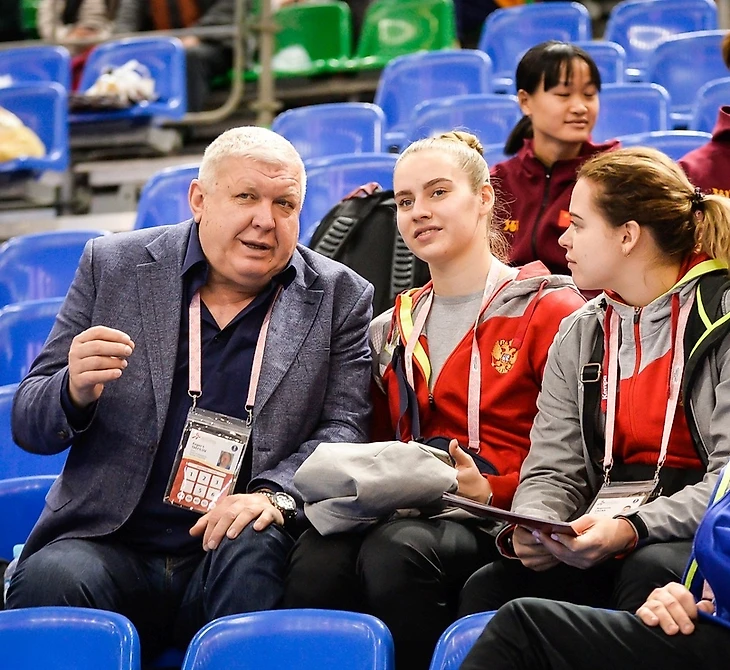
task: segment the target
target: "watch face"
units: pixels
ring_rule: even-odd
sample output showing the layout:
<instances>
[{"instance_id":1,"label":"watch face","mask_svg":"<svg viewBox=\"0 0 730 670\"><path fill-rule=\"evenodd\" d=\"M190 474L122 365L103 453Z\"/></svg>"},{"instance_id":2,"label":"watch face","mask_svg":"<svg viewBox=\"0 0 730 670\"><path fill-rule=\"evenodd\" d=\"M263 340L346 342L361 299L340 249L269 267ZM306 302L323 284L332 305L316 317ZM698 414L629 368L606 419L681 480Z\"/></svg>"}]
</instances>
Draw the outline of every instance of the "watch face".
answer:
<instances>
[{"instance_id":1,"label":"watch face","mask_svg":"<svg viewBox=\"0 0 730 670\"><path fill-rule=\"evenodd\" d=\"M282 509L288 511L292 511L296 509L296 504L293 498L289 495L285 493L275 493L276 501L276 505Z\"/></svg>"}]
</instances>

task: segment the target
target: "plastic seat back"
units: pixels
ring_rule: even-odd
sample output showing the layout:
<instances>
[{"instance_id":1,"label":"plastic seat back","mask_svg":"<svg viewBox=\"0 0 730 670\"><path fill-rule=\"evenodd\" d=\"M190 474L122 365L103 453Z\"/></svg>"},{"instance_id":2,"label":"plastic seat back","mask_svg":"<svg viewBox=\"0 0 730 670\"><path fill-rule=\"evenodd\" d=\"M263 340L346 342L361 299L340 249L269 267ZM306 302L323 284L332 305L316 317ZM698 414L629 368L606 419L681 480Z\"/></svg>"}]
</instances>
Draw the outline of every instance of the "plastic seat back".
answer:
<instances>
[{"instance_id":1,"label":"plastic seat back","mask_svg":"<svg viewBox=\"0 0 730 670\"><path fill-rule=\"evenodd\" d=\"M146 117L158 117L172 119L182 118L187 110L185 51L180 40L173 37L133 37L114 40L98 45L92 50L84 67L79 86L80 91L87 91L106 69L118 67L132 60L136 60L147 68L155 82L156 101L138 103L127 109L99 113L93 112L72 114L71 121L75 123L93 121L127 119Z\"/></svg>"},{"instance_id":2,"label":"plastic seat back","mask_svg":"<svg viewBox=\"0 0 730 670\"><path fill-rule=\"evenodd\" d=\"M0 646L3 656L3 665L14 670L37 670L41 668L56 670L139 670L141 666L139 637L132 623L124 616L111 612L85 608L65 607L37 607L4 611L0 612Z\"/></svg>"},{"instance_id":3,"label":"plastic seat back","mask_svg":"<svg viewBox=\"0 0 730 670\"><path fill-rule=\"evenodd\" d=\"M55 321L56 316L64 300L63 298L51 298L43 300L37 300L9 305L0 310L0 385L13 384L21 381L27 374L33 362L42 349Z\"/></svg>"},{"instance_id":4,"label":"plastic seat back","mask_svg":"<svg viewBox=\"0 0 730 670\"><path fill-rule=\"evenodd\" d=\"M71 60L69 52L65 47L54 45L36 45L4 49L0 58L0 80L5 81L4 85L12 83L36 83L40 82L57 83L68 92L71 82Z\"/></svg>"},{"instance_id":5,"label":"plastic seat back","mask_svg":"<svg viewBox=\"0 0 730 670\"><path fill-rule=\"evenodd\" d=\"M384 190L393 188L393 172L397 158L394 154L360 154L358 155L342 155L310 160L305 163L307 175L307 191L300 217L300 230L299 241L304 244L308 244L318 223L325 214L346 195L366 183L374 181L378 182Z\"/></svg>"},{"instance_id":6,"label":"plastic seat back","mask_svg":"<svg viewBox=\"0 0 730 670\"><path fill-rule=\"evenodd\" d=\"M448 627L440 637L431 660L430 670L458 670L458 669L489 621L496 612L485 612L471 615L461 618Z\"/></svg>"},{"instance_id":7,"label":"plastic seat back","mask_svg":"<svg viewBox=\"0 0 730 670\"><path fill-rule=\"evenodd\" d=\"M29 128L35 132L45 147L46 153L41 157L21 157L5 162L0 162L0 173L9 173L25 171L40 172L47 170L64 171L68 166L69 160L68 104L67 91L59 84L46 82L24 83L0 89L0 106L15 114Z\"/></svg>"},{"instance_id":8,"label":"plastic seat back","mask_svg":"<svg viewBox=\"0 0 730 670\"><path fill-rule=\"evenodd\" d=\"M602 87L600 94L600 112L593 130L593 141L601 142L623 135L669 130L669 109L670 101L668 93L662 87L652 83L633 83L631 84L610 84Z\"/></svg>"},{"instance_id":9,"label":"plastic seat back","mask_svg":"<svg viewBox=\"0 0 730 670\"><path fill-rule=\"evenodd\" d=\"M272 670L321 670L327 668L346 668L350 670L390 670L394 669L392 637L386 626L378 619L369 615L331 610L299 610L293 609L258 612L223 617L204 626L191 641L181 670L218 670L224 668L236 668L240 670L257 670L262 667Z\"/></svg>"},{"instance_id":10,"label":"plastic seat back","mask_svg":"<svg viewBox=\"0 0 730 670\"><path fill-rule=\"evenodd\" d=\"M592 36L591 20L587 8L576 2L549 2L498 9L489 14L484 24L479 42L479 49L486 52L491 58L494 69L494 90L498 92L513 92L515 71L521 55L530 48L542 42L553 39L567 42L588 41Z\"/></svg>"},{"instance_id":11,"label":"plastic seat back","mask_svg":"<svg viewBox=\"0 0 730 670\"><path fill-rule=\"evenodd\" d=\"M678 35L669 38L659 44L649 59L647 67L647 79L664 87L671 97L670 118L675 127L686 127L690 122L696 95L702 86L712 80L727 77L728 71L721 54L721 42L727 31L716 30Z\"/></svg>"},{"instance_id":12,"label":"plastic seat back","mask_svg":"<svg viewBox=\"0 0 730 670\"><path fill-rule=\"evenodd\" d=\"M0 307L13 303L50 298L61 298L65 296L74 276L85 245L91 239L108 234L105 230L71 230L69 231L53 231L17 236L4 243L0 248Z\"/></svg>"},{"instance_id":13,"label":"plastic seat back","mask_svg":"<svg viewBox=\"0 0 730 670\"><path fill-rule=\"evenodd\" d=\"M383 65L396 56L423 50L430 51L455 47L456 41L455 14L453 0L400 0L396 2L389 0L376 0L367 8L363 21L363 26L356 53L357 59L370 59L375 64ZM362 65L368 64L367 60Z\"/></svg>"},{"instance_id":14,"label":"plastic seat back","mask_svg":"<svg viewBox=\"0 0 730 670\"><path fill-rule=\"evenodd\" d=\"M717 8L713 0L625 0L612 7L604 34L604 39L618 43L625 49L627 56L627 66L626 75L629 80L642 81L649 80L646 76L646 69L650 57L660 42L676 34L696 31L715 30L718 26Z\"/></svg>"},{"instance_id":15,"label":"plastic seat back","mask_svg":"<svg viewBox=\"0 0 730 670\"><path fill-rule=\"evenodd\" d=\"M500 143L496 144L484 145L484 157L487 162L490 169L495 165L510 159L511 157L504 154L504 143Z\"/></svg>"},{"instance_id":16,"label":"plastic seat back","mask_svg":"<svg viewBox=\"0 0 730 670\"><path fill-rule=\"evenodd\" d=\"M612 83L623 83L625 74L626 64L626 53L622 46L616 43L602 40L595 40L584 42L576 42L575 45L581 48L589 54L596 64L601 76L601 81L602 85Z\"/></svg>"},{"instance_id":17,"label":"plastic seat back","mask_svg":"<svg viewBox=\"0 0 730 670\"><path fill-rule=\"evenodd\" d=\"M383 109L388 123L386 144L400 147L404 142L414 108L420 103L429 100L457 95L491 93L491 63L487 55L477 50L447 50L437 52L413 54L402 56L391 61L382 72L375 95L375 103Z\"/></svg>"},{"instance_id":18,"label":"plastic seat back","mask_svg":"<svg viewBox=\"0 0 730 670\"><path fill-rule=\"evenodd\" d=\"M332 155L380 152L384 151L383 136L385 125L385 115L378 105L367 103L347 103L343 102L300 107L283 112L274 119L271 129L287 138L295 147L304 160Z\"/></svg>"},{"instance_id":19,"label":"plastic seat back","mask_svg":"<svg viewBox=\"0 0 730 670\"><path fill-rule=\"evenodd\" d=\"M484 146L495 144L503 145L514 126L523 116L516 96L500 94L473 95L455 96L421 103L414 109L408 134L410 142L455 129L466 130L476 135Z\"/></svg>"},{"instance_id":20,"label":"plastic seat back","mask_svg":"<svg viewBox=\"0 0 730 670\"><path fill-rule=\"evenodd\" d=\"M13 442L11 430L11 414L13 398L18 384L0 386L0 479L5 479L38 475L58 475L61 471L66 458L66 452L50 456L29 453L22 449Z\"/></svg>"},{"instance_id":21,"label":"plastic seat back","mask_svg":"<svg viewBox=\"0 0 730 670\"><path fill-rule=\"evenodd\" d=\"M51 486L56 479L55 475L38 475L0 480L0 557L9 560L13 557L13 547L17 544L24 544L44 508L45 498ZM4 658L4 664L8 661Z\"/></svg>"},{"instance_id":22,"label":"plastic seat back","mask_svg":"<svg viewBox=\"0 0 730 670\"><path fill-rule=\"evenodd\" d=\"M276 35L276 51L296 45L303 46L312 62L312 68L316 70L328 67L336 67L350 57L352 48L351 19L350 7L344 2L338 1L323 1L315 3L294 4L283 7L276 12L275 19L281 30Z\"/></svg>"},{"instance_id":23,"label":"plastic seat back","mask_svg":"<svg viewBox=\"0 0 730 670\"><path fill-rule=\"evenodd\" d=\"M713 80L702 86L695 97L695 101L692 110L692 117L689 125L690 129L697 131L712 132L717 121L719 108L730 103L730 76Z\"/></svg>"},{"instance_id":24,"label":"plastic seat back","mask_svg":"<svg viewBox=\"0 0 730 670\"><path fill-rule=\"evenodd\" d=\"M707 143L712 137L710 133L691 131L664 131L621 136L617 138L623 147L640 146L646 146L655 148L663 152L673 160L678 160L691 151Z\"/></svg>"},{"instance_id":25,"label":"plastic seat back","mask_svg":"<svg viewBox=\"0 0 730 670\"><path fill-rule=\"evenodd\" d=\"M139 229L177 223L190 219L192 215L188 198L189 187L192 179L197 178L199 166L197 164L166 168L153 175L146 183L141 192L134 229Z\"/></svg>"}]
</instances>

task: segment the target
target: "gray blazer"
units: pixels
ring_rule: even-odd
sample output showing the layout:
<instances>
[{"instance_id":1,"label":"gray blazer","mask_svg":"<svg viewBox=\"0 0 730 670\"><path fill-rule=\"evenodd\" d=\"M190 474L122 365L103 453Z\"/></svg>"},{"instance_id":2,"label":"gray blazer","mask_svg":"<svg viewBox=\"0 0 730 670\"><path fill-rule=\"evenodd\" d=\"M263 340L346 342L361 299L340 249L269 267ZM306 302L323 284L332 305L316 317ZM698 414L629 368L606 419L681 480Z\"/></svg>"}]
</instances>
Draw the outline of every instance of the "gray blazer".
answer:
<instances>
[{"instance_id":1,"label":"gray blazer","mask_svg":"<svg viewBox=\"0 0 730 670\"><path fill-rule=\"evenodd\" d=\"M12 419L13 437L19 445L34 453L54 454L72 445L63 472L48 493L44 510L26 545L25 557L57 538L94 537L112 533L126 521L139 502L150 473L167 414L177 350L182 298L181 271L192 221L184 223L94 239L87 244L73 282L47 342L15 397ZM294 472L320 442L365 442L369 417L370 352L367 339L373 292L371 285L347 268L300 246L292 257L297 277L282 293L273 311L254 412L251 488L259 478L267 480L300 498L292 483ZM61 390L67 382L67 356L73 337L95 324L124 330L137 345L121 378L106 385L88 427L78 432L69 424L60 402ZM245 403L246 388L241 388L241 403Z\"/></svg>"}]
</instances>

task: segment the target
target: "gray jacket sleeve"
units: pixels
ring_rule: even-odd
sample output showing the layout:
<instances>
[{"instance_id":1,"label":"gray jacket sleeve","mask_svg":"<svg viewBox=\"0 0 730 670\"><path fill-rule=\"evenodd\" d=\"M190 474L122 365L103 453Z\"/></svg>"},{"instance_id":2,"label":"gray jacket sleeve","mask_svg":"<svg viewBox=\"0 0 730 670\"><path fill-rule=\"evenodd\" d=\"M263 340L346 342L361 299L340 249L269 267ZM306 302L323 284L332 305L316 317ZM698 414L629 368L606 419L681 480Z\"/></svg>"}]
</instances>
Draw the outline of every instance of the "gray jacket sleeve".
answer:
<instances>
[{"instance_id":1,"label":"gray jacket sleeve","mask_svg":"<svg viewBox=\"0 0 730 670\"><path fill-rule=\"evenodd\" d=\"M318 426L301 445L297 451L279 462L274 468L262 472L249 484L249 490L254 490L272 482L283 490L292 491L294 473L321 442L337 442L360 443L368 440L371 407L370 394L371 357L368 341L368 330L372 312L373 287L369 283L354 301L340 301L338 321L332 324L328 378L322 382L326 385L326 395Z\"/></svg>"},{"instance_id":2,"label":"gray jacket sleeve","mask_svg":"<svg viewBox=\"0 0 730 670\"><path fill-rule=\"evenodd\" d=\"M77 432L70 424L61 405L61 392L67 378L68 364L68 354L73 338L91 326L91 316L95 299L92 262L94 239L87 243L74 279L44 348L34 364L31 372L20 385L14 400L12 416L12 428L14 441L28 451L41 454L52 454L61 452L70 444Z\"/></svg>"},{"instance_id":3,"label":"gray jacket sleeve","mask_svg":"<svg viewBox=\"0 0 730 670\"><path fill-rule=\"evenodd\" d=\"M730 458L730 338L726 338L715 353L708 357L692 391L691 406L708 453L707 471L701 482L688 486L671 496L658 498L641 507L637 514L639 527L642 523L646 528L639 528L640 535L646 534L645 541L656 542L693 538L701 519L705 512L720 471Z\"/></svg>"},{"instance_id":4,"label":"gray jacket sleeve","mask_svg":"<svg viewBox=\"0 0 730 670\"><path fill-rule=\"evenodd\" d=\"M595 316L581 312L564 320L550 348L544 373L542 388L537 401L538 411L530 434L531 448L521 470L520 480L511 508L518 513L529 514L552 520L566 521L575 518L585 510L593 496L595 484L595 474L588 471L580 418L583 390L579 387L576 343L579 320L589 318L595 320Z\"/></svg>"}]
</instances>

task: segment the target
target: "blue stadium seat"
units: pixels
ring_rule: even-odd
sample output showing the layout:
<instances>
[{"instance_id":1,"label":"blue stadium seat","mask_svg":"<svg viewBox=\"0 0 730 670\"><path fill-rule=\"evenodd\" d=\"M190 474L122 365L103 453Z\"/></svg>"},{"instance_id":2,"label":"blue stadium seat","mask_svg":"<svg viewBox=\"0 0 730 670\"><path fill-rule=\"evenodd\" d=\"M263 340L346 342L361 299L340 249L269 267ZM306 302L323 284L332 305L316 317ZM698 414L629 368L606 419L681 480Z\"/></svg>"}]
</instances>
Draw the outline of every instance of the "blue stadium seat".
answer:
<instances>
[{"instance_id":1,"label":"blue stadium seat","mask_svg":"<svg viewBox=\"0 0 730 670\"><path fill-rule=\"evenodd\" d=\"M626 77L632 81L650 81L646 76L646 70L650 56L661 41L676 34L704 30L715 30L718 26L717 8L713 0L625 0L612 7L604 34L604 39L618 43L625 49L627 56L627 64Z\"/></svg>"},{"instance_id":2,"label":"blue stadium seat","mask_svg":"<svg viewBox=\"0 0 730 670\"><path fill-rule=\"evenodd\" d=\"M662 131L621 136L617 138L623 147L640 146L652 147L661 151L676 161L689 152L707 143L712 137L710 133L691 131Z\"/></svg>"},{"instance_id":3,"label":"blue stadium seat","mask_svg":"<svg viewBox=\"0 0 730 670\"><path fill-rule=\"evenodd\" d=\"M405 142L411 114L416 105L427 100L449 96L491 92L491 64L489 58L482 52L475 50L448 50L405 55L392 60L384 69L380 77L375 95L375 104L382 108L387 119L386 146L401 148Z\"/></svg>"},{"instance_id":4,"label":"blue stadium seat","mask_svg":"<svg viewBox=\"0 0 730 670\"><path fill-rule=\"evenodd\" d=\"M627 84L610 84L603 87L600 94L600 112L593 131L593 139L599 143L622 135L669 130L669 109L670 101L668 93L661 86L651 83L629 83Z\"/></svg>"},{"instance_id":5,"label":"blue stadium seat","mask_svg":"<svg viewBox=\"0 0 730 670\"><path fill-rule=\"evenodd\" d=\"M413 110L408 137L412 141L457 128L471 132L477 136L483 145L504 143L514 126L523 116L516 96L500 94L474 94L472 95L454 96L428 101L420 104Z\"/></svg>"},{"instance_id":6,"label":"blue stadium seat","mask_svg":"<svg viewBox=\"0 0 730 670\"><path fill-rule=\"evenodd\" d=\"M493 87L495 92L513 92L515 71L521 55L530 48L542 42L553 39L567 42L588 41L592 38L591 18L586 8L576 2L550 2L498 9L489 14L484 24L479 42L479 48L490 56L494 69Z\"/></svg>"},{"instance_id":7,"label":"blue stadium seat","mask_svg":"<svg viewBox=\"0 0 730 670\"><path fill-rule=\"evenodd\" d=\"M351 103L341 102L300 107L283 112L274 119L271 129L287 138L296 148L303 160L331 155L379 152L384 151L383 138L386 120L382 109L375 104L355 102Z\"/></svg>"},{"instance_id":8,"label":"blue stadium seat","mask_svg":"<svg viewBox=\"0 0 730 670\"><path fill-rule=\"evenodd\" d=\"M0 307L13 303L49 298L64 297L72 281L85 245L91 239L108 234L102 230L71 230L67 231L53 231L17 236L4 243L0 248Z\"/></svg>"},{"instance_id":9,"label":"blue stadium seat","mask_svg":"<svg viewBox=\"0 0 730 670\"><path fill-rule=\"evenodd\" d=\"M71 59L68 50L60 45L45 45L23 46L3 50L0 59L0 79L10 78L10 83L56 83L68 91L71 85Z\"/></svg>"},{"instance_id":10,"label":"blue stadium seat","mask_svg":"<svg viewBox=\"0 0 730 670\"><path fill-rule=\"evenodd\" d=\"M53 475L40 475L0 480L0 557L10 560L13 555L13 547L17 544L24 544L44 508L46 494L57 477ZM8 663L6 658L3 654L3 664ZM9 664L5 667L14 667Z\"/></svg>"},{"instance_id":11,"label":"blue stadium seat","mask_svg":"<svg viewBox=\"0 0 730 670\"><path fill-rule=\"evenodd\" d=\"M574 45L581 48L589 54L596 64L600 73L602 85L612 83L623 83L626 66L626 53L623 47L617 43L604 40L594 40L583 42L575 42Z\"/></svg>"},{"instance_id":12,"label":"blue stadium seat","mask_svg":"<svg viewBox=\"0 0 730 670\"><path fill-rule=\"evenodd\" d=\"M28 372L33 362L41 350L51 330L64 298L49 298L44 300L36 300L9 305L0 310L0 386L20 382Z\"/></svg>"},{"instance_id":13,"label":"blue stadium seat","mask_svg":"<svg viewBox=\"0 0 730 670\"><path fill-rule=\"evenodd\" d=\"M181 222L190 219L192 215L188 198L189 187L192 179L197 178L199 166L195 164L167 168L158 172L149 179L143 187L138 205L134 229L140 229Z\"/></svg>"},{"instance_id":14,"label":"blue stadium seat","mask_svg":"<svg viewBox=\"0 0 730 670\"><path fill-rule=\"evenodd\" d=\"M720 107L730 104L730 76L718 79L712 80L700 88L695 97L689 128L696 131L712 132L716 124Z\"/></svg>"},{"instance_id":15,"label":"blue stadium seat","mask_svg":"<svg viewBox=\"0 0 730 670\"><path fill-rule=\"evenodd\" d=\"M18 384L5 385L0 387L0 479L5 479L38 475L58 475L61 471L66 458L66 452L50 456L44 455L32 454L23 450L13 442L11 431L11 412L13 398Z\"/></svg>"},{"instance_id":16,"label":"blue stadium seat","mask_svg":"<svg viewBox=\"0 0 730 670\"><path fill-rule=\"evenodd\" d=\"M393 188L393 172L397 158L394 154L360 154L358 155L344 155L310 160L305 163L307 175L307 191L300 217L300 230L299 241L303 244L308 244L321 218L346 195L365 183L374 181L379 183L384 190Z\"/></svg>"},{"instance_id":17,"label":"blue stadium seat","mask_svg":"<svg viewBox=\"0 0 730 670\"><path fill-rule=\"evenodd\" d=\"M712 80L727 77L728 71L721 56L721 42L727 31L716 30L684 34L671 37L660 43L650 57L647 68L647 79L664 87L671 97L670 120L674 127L687 127L691 119L693 106L697 93L702 86Z\"/></svg>"},{"instance_id":18,"label":"blue stadium seat","mask_svg":"<svg viewBox=\"0 0 730 670\"><path fill-rule=\"evenodd\" d=\"M510 159L511 157L504 154L504 143L495 144L487 145L483 147L483 153L484 157L487 162L490 169L496 164Z\"/></svg>"},{"instance_id":19,"label":"blue stadium seat","mask_svg":"<svg viewBox=\"0 0 730 670\"><path fill-rule=\"evenodd\" d=\"M46 149L46 154L41 157L20 157L10 161L0 162L0 173L8 175L15 173L39 173L47 170L62 171L68 167L69 160L68 104L67 91L60 84L45 82L12 85L6 88L0 88L0 106L15 114L28 127L36 133Z\"/></svg>"},{"instance_id":20,"label":"blue stadium seat","mask_svg":"<svg viewBox=\"0 0 730 670\"><path fill-rule=\"evenodd\" d=\"M84 67L78 91L87 91L108 67L118 67L131 60L136 60L148 68L155 83L156 100L133 105L128 109L99 112L75 113L69 116L72 123L86 123L90 122L140 118L181 119L186 112L187 107L185 51L179 38L159 36L124 38L107 42L99 45L92 50Z\"/></svg>"},{"instance_id":21,"label":"blue stadium seat","mask_svg":"<svg viewBox=\"0 0 730 670\"><path fill-rule=\"evenodd\" d=\"M2 652L3 666L15 670L38 670L42 668L50 670L140 670L141 666L139 637L132 623L122 615L106 611L85 608L63 607L38 607L0 612L0 648Z\"/></svg>"},{"instance_id":22,"label":"blue stadium seat","mask_svg":"<svg viewBox=\"0 0 730 670\"><path fill-rule=\"evenodd\" d=\"M453 623L441 636L434 651L429 670L458 670L464 659L487 624L490 619L494 616L495 612L486 612L470 615L462 618Z\"/></svg>"},{"instance_id":23,"label":"blue stadium seat","mask_svg":"<svg viewBox=\"0 0 730 670\"><path fill-rule=\"evenodd\" d=\"M194 637L187 651L182 670L224 670L231 667L240 670L260 670L263 666L268 670L319 670L347 668L347 670L392 670L394 666L392 637L384 624L373 616L351 612L328 610L298 610L294 609L257 612L223 617L204 626Z\"/></svg>"}]
</instances>

